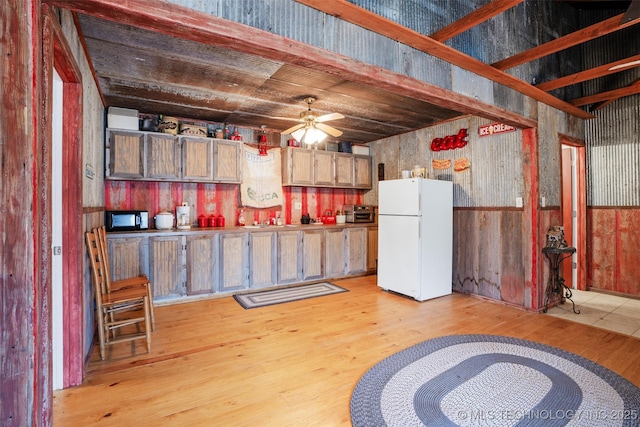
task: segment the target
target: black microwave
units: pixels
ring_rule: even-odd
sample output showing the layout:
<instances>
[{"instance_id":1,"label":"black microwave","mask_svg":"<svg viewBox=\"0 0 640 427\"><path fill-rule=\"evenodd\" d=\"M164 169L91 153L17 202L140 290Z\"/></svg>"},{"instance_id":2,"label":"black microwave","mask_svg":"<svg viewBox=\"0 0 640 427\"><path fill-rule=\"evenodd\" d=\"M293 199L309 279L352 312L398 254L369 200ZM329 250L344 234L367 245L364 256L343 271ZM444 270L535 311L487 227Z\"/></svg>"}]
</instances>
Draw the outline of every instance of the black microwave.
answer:
<instances>
[{"instance_id":1,"label":"black microwave","mask_svg":"<svg viewBox=\"0 0 640 427\"><path fill-rule=\"evenodd\" d=\"M149 228L148 211L120 210L122 211L106 211L105 216L105 226L107 231L126 231L145 230Z\"/></svg>"}]
</instances>

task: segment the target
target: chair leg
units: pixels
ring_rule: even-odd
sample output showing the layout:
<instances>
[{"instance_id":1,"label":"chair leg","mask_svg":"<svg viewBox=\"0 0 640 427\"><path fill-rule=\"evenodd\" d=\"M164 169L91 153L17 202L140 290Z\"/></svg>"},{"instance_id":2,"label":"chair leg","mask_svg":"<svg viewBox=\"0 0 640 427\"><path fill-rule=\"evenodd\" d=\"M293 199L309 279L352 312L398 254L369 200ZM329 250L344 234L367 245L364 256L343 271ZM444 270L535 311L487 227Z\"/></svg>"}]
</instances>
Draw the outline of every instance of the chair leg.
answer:
<instances>
[{"instance_id":1,"label":"chair leg","mask_svg":"<svg viewBox=\"0 0 640 427\"><path fill-rule=\"evenodd\" d=\"M103 316L102 309L98 308L96 311L96 315L98 323L98 333L100 349L101 360L105 360L105 328Z\"/></svg>"},{"instance_id":2,"label":"chair leg","mask_svg":"<svg viewBox=\"0 0 640 427\"><path fill-rule=\"evenodd\" d=\"M147 353L151 353L151 334L150 313L150 309L151 305L148 299L147 295L144 299L144 308L145 322L145 326L147 346Z\"/></svg>"},{"instance_id":3,"label":"chair leg","mask_svg":"<svg viewBox=\"0 0 640 427\"><path fill-rule=\"evenodd\" d=\"M153 291L151 283L147 284L148 303L150 310L151 326L151 330L155 332L155 319L154 312L153 295Z\"/></svg>"}]
</instances>

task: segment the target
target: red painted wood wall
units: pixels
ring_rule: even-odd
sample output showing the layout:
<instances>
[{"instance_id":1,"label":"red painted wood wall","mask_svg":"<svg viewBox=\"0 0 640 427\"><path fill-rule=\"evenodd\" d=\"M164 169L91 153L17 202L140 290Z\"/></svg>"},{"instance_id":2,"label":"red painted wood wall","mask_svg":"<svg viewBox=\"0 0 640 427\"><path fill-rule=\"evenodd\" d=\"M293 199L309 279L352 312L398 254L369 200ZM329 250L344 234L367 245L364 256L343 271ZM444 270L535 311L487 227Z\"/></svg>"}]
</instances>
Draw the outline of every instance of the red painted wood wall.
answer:
<instances>
[{"instance_id":1,"label":"red painted wood wall","mask_svg":"<svg viewBox=\"0 0 640 427\"><path fill-rule=\"evenodd\" d=\"M588 208L587 213L587 286L591 288L640 296L640 232L640 208Z\"/></svg>"},{"instance_id":2,"label":"red painted wood wall","mask_svg":"<svg viewBox=\"0 0 640 427\"><path fill-rule=\"evenodd\" d=\"M175 214L175 208L186 201L191 207L191 221L194 226L199 216L224 215L227 228L237 223L238 213L243 209L246 222L250 223L254 221L262 222L279 214L286 224L299 224L302 213L308 213L313 218L322 216L326 210L334 212L348 204L362 204L364 190L309 187L283 187L284 200L282 206L269 209L245 209L240 204L239 186L235 184L217 184L123 181L105 181L105 209L110 210L148 210L150 218L150 227L154 227L153 216L161 211L169 211ZM301 208L296 208L298 202Z\"/></svg>"}]
</instances>

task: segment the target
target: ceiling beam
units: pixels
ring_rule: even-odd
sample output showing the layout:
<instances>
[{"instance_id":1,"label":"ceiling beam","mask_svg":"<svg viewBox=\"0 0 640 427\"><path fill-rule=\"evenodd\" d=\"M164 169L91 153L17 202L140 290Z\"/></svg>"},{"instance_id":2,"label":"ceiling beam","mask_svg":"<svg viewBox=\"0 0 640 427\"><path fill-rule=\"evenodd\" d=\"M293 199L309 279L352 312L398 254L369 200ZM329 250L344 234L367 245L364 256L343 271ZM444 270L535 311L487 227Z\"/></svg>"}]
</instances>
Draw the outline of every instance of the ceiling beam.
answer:
<instances>
[{"instance_id":1,"label":"ceiling beam","mask_svg":"<svg viewBox=\"0 0 640 427\"><path fill-rule=\"evenodd\" d=\"M296 1L338 18L385 36L436 57L488 79L501 84L548 105L583 119L590 119L596 117L591 114L536 88L528 83L482 62L431 38L353 4L345 0L296 0Z\"/></svg>"},{"instance_id":2,"label":"ceiling beam","mask_svg":"<svg viewBox=\"0 0 640 427\"><path fill-rule=\"evenodd\" d=\"M633 25L638 22L634 21L622 23L623 14L618 15L556 39L520 53L492 64L492 66L500 70L506 70L514 67L557 52L572 47L590 40L622 29Z\"/></svg>"},{"instance_id":3,"label":"ceiling beam","mask_svg":"<svg viewBox=\"0 0 640 427\"><path fill-rule=\"evenodd\" d=\"M488 20L497 15L523 2L525 0L495 0L475 10L462 18L457 20L451 24L431 34L431 38L440 42L443 42L483 22Z\"/></svg>"},{"instance_id":4,"label":"ceiling beam","mask_svg":"<svg viewBox=\"0 0 640 427\"><path fill-rule=\"evenodd\" d=\"M630 22L640 19L640 0L632 0L627 11L626 11L622 20L623 23Z\"/></svg>"},{"instance_id":5,"label":"ceiling beam","mask_svg":"<svg viewBox=\"0 0 640 427\"><path fill-rule=\"evenodd\" d=\"M590 110L591 112L596 111L605 107L612 103L618 99L619 99L617 96L616 98L612 98L606 101L598 102L591 106ZM640 79L637 79L628 86L632 86L637 84L640 83Z\"/></svg>"},{"instance_id":6,"label":"ceiling beam","mask_svg":"<svg viewBox=\"0 0 640 427\"><path fill-rule=\"evenodd\" d=\"M92 16L113 21L192 41L221 47L281 62L309 68L345 79L379 88L466 114L470 114L522 128L536 127L538 121L452 91L335 53L256 28L231 21L206 13L160 0L69 0L43 0L44 3ZM590 118L594 117L581 109L562 103ZM538 91L548 96L544 91Z\"/></svg>"},{"instance_id":7,"label":"ceiling beam","mask_svg":"<svg viewBox=\"0 0 640 427\"><path fill-rule=\"evenodd\" d=\"M640 80L636 80L635 82L628 86L623 88L618 89L600 93L593 95L574 99L569 101L573 105L580 106L621 98L627 96L634 95L640 93Z\"/></svg>"},{"instance_id":8,"label":"ceiling beam","mask_svg":"<svg viewBox=\"0 0 640 427\"><path fill-rule=\"evenodd\" d=\"M633 65L628 67L623 67L623 65L631 62L640 61L640 55L636 55L617 61L576 73L536 85L537 88L545 91L549 91L604 76L616 73L634 67L640 66L640 64Z\"/></svg>"}]
</instances>

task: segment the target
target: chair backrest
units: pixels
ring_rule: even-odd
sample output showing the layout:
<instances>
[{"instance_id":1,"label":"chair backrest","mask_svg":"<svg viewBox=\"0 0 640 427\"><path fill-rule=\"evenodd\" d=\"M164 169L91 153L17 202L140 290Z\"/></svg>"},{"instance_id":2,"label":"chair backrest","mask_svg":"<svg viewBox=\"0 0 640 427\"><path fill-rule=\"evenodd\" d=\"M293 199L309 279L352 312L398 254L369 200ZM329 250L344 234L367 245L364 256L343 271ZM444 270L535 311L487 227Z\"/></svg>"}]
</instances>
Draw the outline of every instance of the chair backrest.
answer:
<instances>
[{"instance_id":1,"label":"chair backrest","mask_svg":"<svg viewBox=\"0 0 640 427\"><path fill-rule=\"evenodd\" d=\"M103 267L104 275L105 282L106 292L111 292L111 274L109 256L108 251L108 247L106 237L106 230L105 226L102 226L94 229L100 250Z\"/></svg>"},{"instance_id":2,"label":"chair backrest","mask_svg":"<svg viewBox=\"0 0 640 427\"><path fill-rule=\"evenodd\" d=\"M92 279L96 296L96 302L99 307L102 305L102 296L106 291L106 280L104 272L104 265L102 261L101 249L95 229L92 231L87 231L85 234L85 239L89 257L92 274Z\"/></svg>"}]
</instances>

